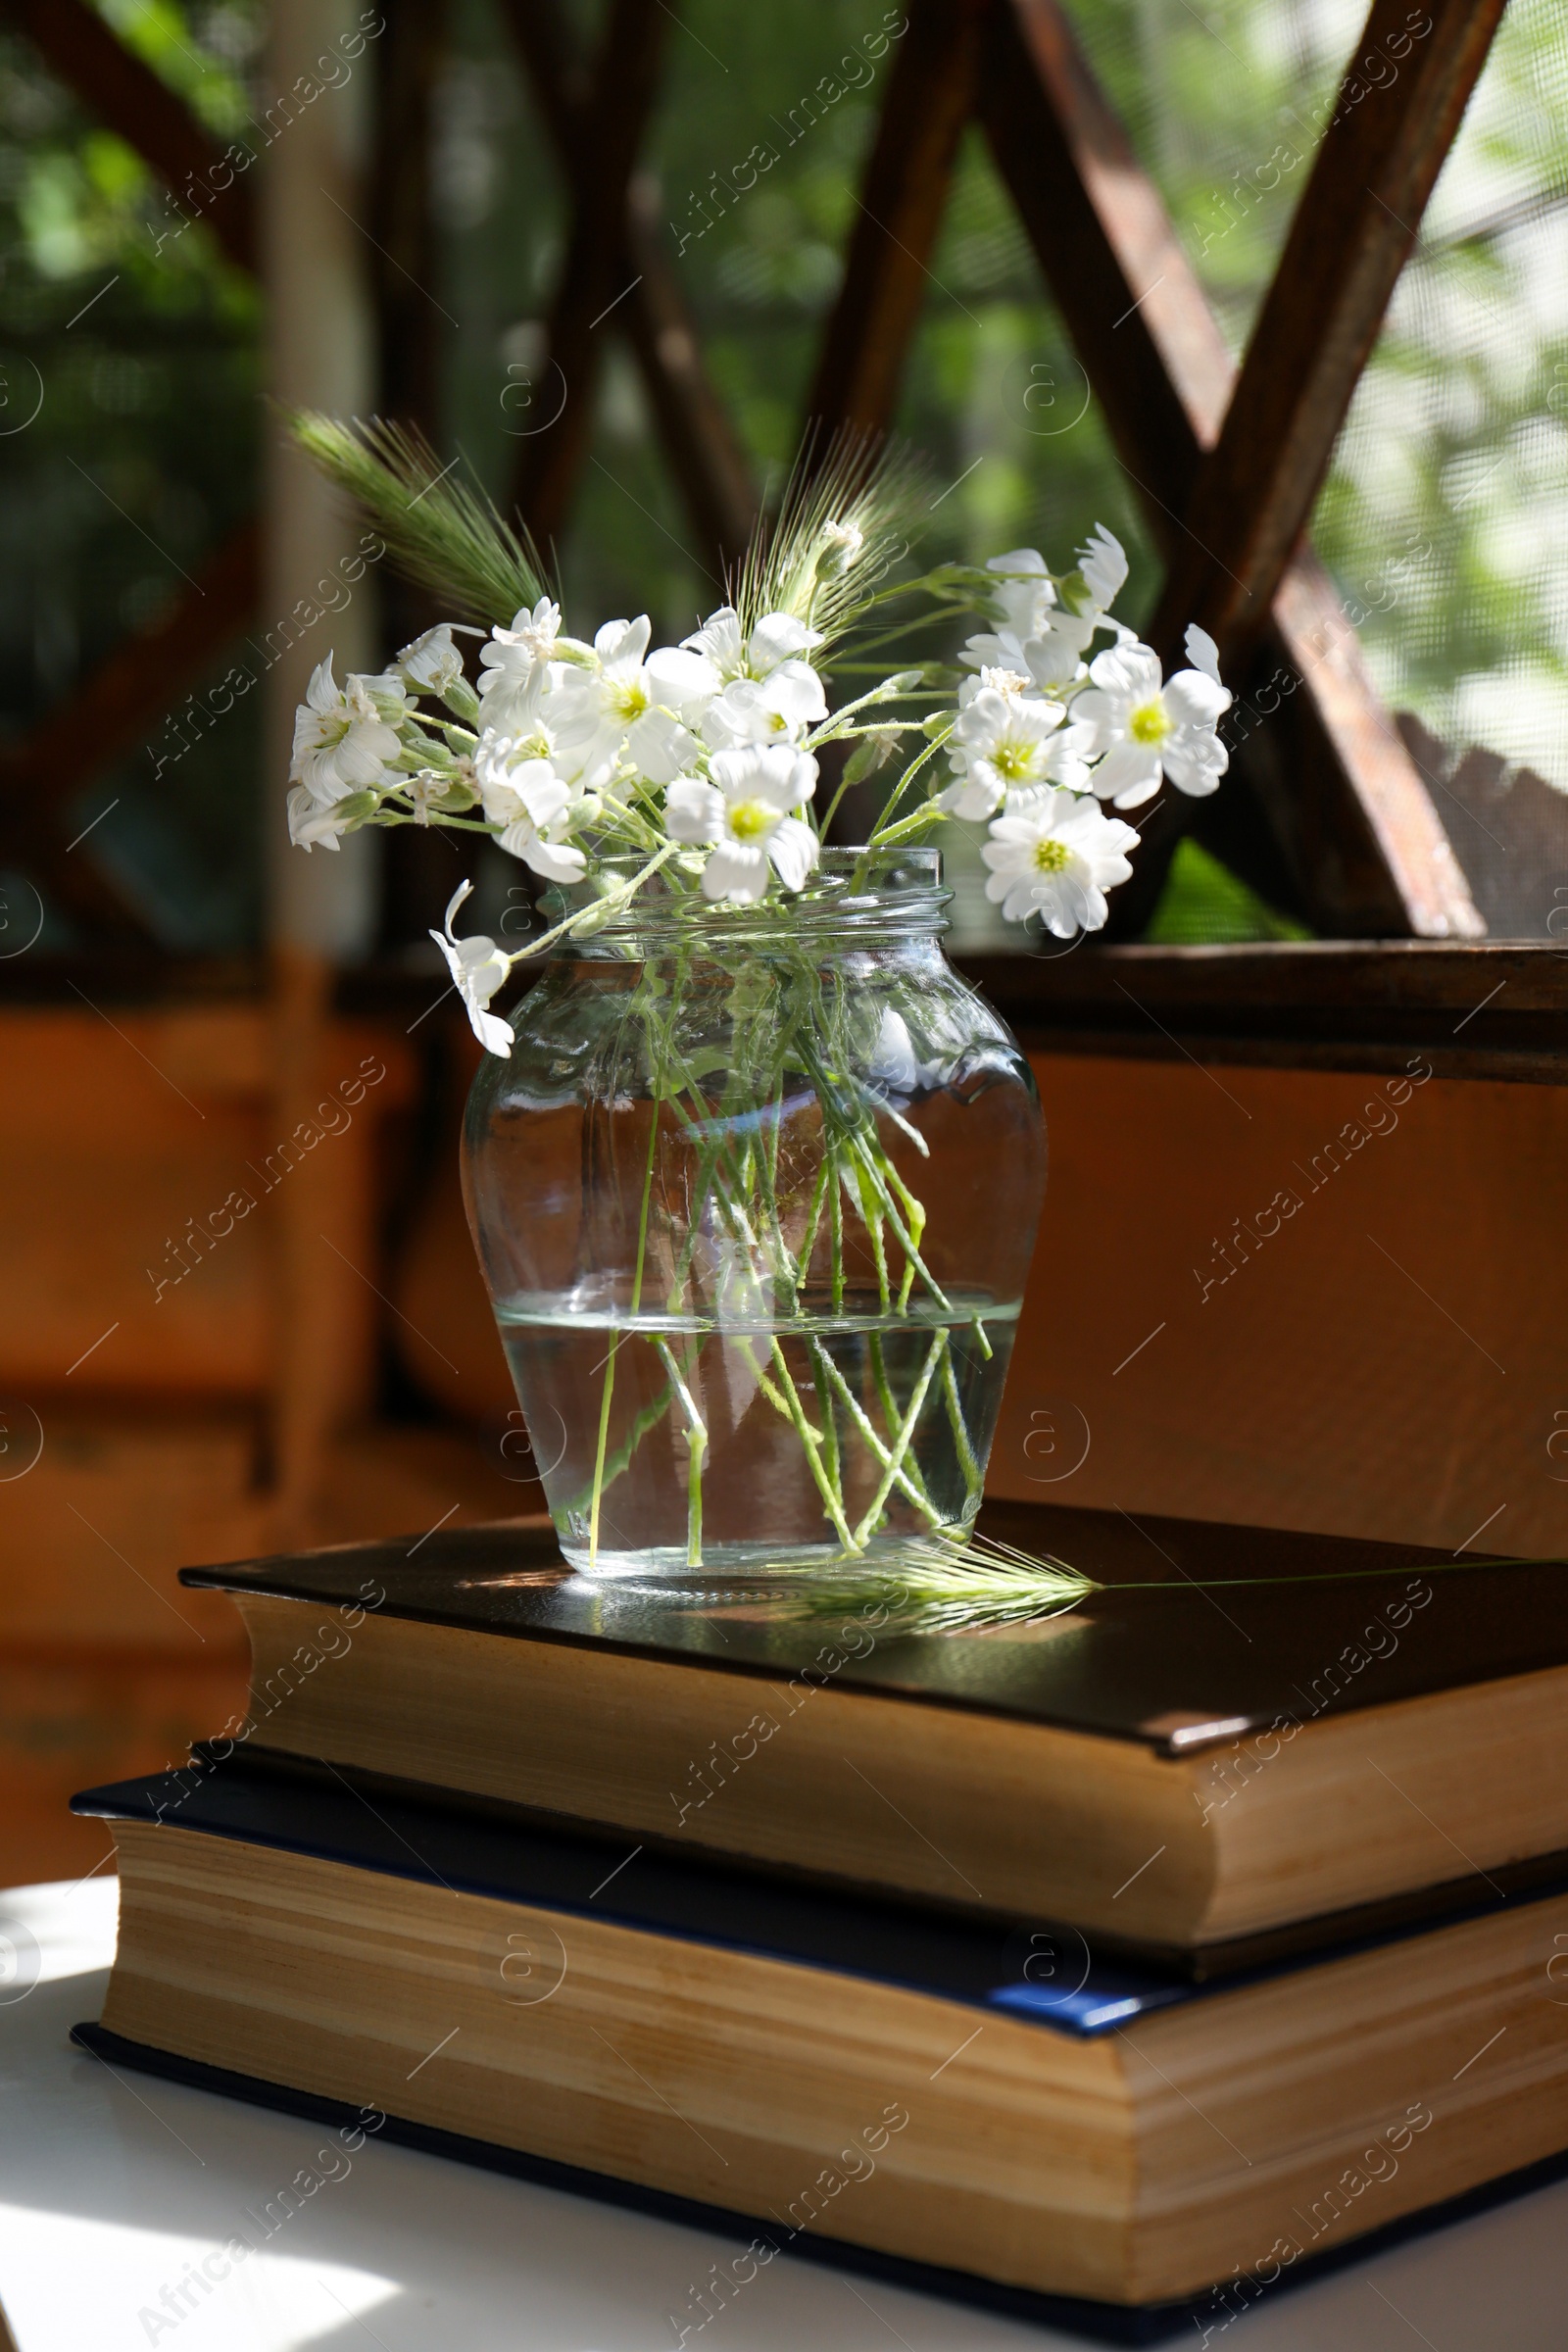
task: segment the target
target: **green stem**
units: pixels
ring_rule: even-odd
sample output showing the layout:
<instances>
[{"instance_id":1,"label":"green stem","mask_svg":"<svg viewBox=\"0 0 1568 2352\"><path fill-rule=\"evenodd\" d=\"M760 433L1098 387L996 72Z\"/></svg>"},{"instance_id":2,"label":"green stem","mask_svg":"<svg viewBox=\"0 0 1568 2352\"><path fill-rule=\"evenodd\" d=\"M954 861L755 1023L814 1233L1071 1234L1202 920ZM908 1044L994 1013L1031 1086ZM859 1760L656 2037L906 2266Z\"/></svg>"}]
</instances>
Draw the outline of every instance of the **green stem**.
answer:
<instances>
[{"instance_id":1,"label":"green stem","mask_svg":"<svg viewBox=\"0 0 1568 2352\"><path fill-rule=\"evenodd\" d=\"M672 1392L666 1387L660 1396L640 1407L625 1437L615 1450L603 1464L602 1490L608 1493L626 1471L644 1440L671 1408L674 1399ZM595 1484L591 1482L577 1492L565 1507L568 1514L578 1514L591 1503Z\"/></svg>"},{"instance_id":2,"label":"green stem","mask_svg":"<svg viewBox=\"0 0 1568 2352\"><path fill-rule=\"evenodd\" d=\"M850 1147L881 1201L886 1217L902 1247L937 1303L946 1311L952 1312L951 1302L920 1256L917 1243L898 1214L890 1192L860 1137L850 1138Z\"/></svg>"},{"instance_id":3,"label":"green stem","mask_svg":"<svg viewBox=\"0 0 1568 2352\"><path fill-rule=\"evenodd\" d=\"M580 908L548 931L505 958L509 966L520 960L531 958L592 918L599 919L608 911L625 902L675 854L680 845L671 841L635 876L609 893L590 907Z\"/></svg>"},{"instance_id":4,"label":"green stem","mask_svg":"<svg viewBox=\"0 0 1568 2352\"><path fill-rule=\"evenodd\" d=\"M599 1531L616 1356L621 1335L615 1337L605 1369L590 1515L589 1542L589 1572L597 1563ZM638 1241L629 1316L634 1322L640 1307L646 1258L651 1197L659 1130L660 1102L656 1092L649 1100L650 1127L641 1201Z\"/></svg>"},{"instance_id":5,"label":"green stem","mask_svg":"<svg viewBox=\"0 0 1568 2352\"><path fill-rule=\"evenodd\" d=\"M844 1486L836 1418L833 1407L832 1381L836 1370L819 1339L811 1334L805 1343L811 1362L822 1426L824 1472L842 1502Z\"/></svg>"},{"instance_id":6,"label":"green stem","mask_svg":"<svg viewBox=\"0 0 1568 2352\"><path fill-rule=\"evenodd\" d=\"M943 1362L943 1387L945 1406L965 1480L967 1501L978 1501L982 1484L982 1472L965 1425L950 1348Z\"/></svg>"},{"instance_id":7,"label":"green stem","mask_svg":"<svg viewBox=\"0 0 1568 2352\"><path fill-rule=\"evenodd\" d=\"M854 1170L858 1198L862 1220L871 1246L878 1286L879 1303L884 1312L891 1309L891 1296L885 1244L882 1230L883 1220L868 1187L863 1160L858 1158Z\"/></svg>"},{"instance_id":8,"label":"green stem","mask_svg":"<svg viewBox=\"0 0 1568 2352\"><path fill-rule=\"evenodd\" d=\"M832 1164L830 1153L824 1152L813 1186L803 1243L797 1258L797 1287L805 1285L808 1278L810 1263L826 1199Z\"/></svg>"},{"instance_id":9,"label":"green stem","mask_svg":"<svg viewBox=\"0 0 1568 2352\"><path fill-rule=\"evenodd\" d=\"M777 1335L771 1340L771 1350L787 1403L790 1418L803 1445L812 1476L823 1501L825 1512L847 1550L863 1550L863 1543L852 1536L837 1488L829 1479L821 1458L822 1441L819 1433L811 1428L803 1407Z\"/></svg>"},{"instance_id":10,"label":"green stem","mask_svg":"<svg viewBox=\"0 0 1568 2352\"><path fill-rule=\"evenodd\" d=\"M831 1295L833 1310L837 1314L843 1311L845 1293L844 1244L842 1195L844 1179L839 1163L836 1144L829 1143L828 1156L832 1171L829 1204L831 1263Z\"/></svg>"},{"instance_id":11,"label":"green stem","mask_svg":"<svg viewBox=\"0 0 1568 2352\"><path fill-rule=\"evenodd\" d=\"M875 1494L854 1534L853 1549L862 1551L878 1521L912 1439L914 1429L934 1376L948 1349L949 1334L944 1327L936 1335L906 1413L895 1434L892 1451Z\"/></svg>"},{"instance_id":12,"label":"green stem","mask_svg":"<svg viewBox=\"0 0 1568 2352\"><path fill-rule=\"evenodd\" d=\"M862 1439L881 1466L886 1469L893 1457L837 1366L823 1348L822 1359L830 1383L842 1400ZM908 1464L897 1469L897 1484L936 1530L944 1525L941 1513L923 1487L917 1465ZM879 1386L891 1433L898 1425L898 1416L886 1385L885 1368L879 1371ZM873 1334L872 1348L877 1350L880 1345Z\"/></svg>"},{"instance_id":13,"label":"green stem","mask_svg":"<svg viewBox=\"0 0 1568 2352\"><path fill-rule=\"evenodd\" d=\"M661 1336L654 1343L665 1372L670 1389L679 1396L688 1418L688 1530L687 1566L702 1565L702 1527L703 1505L702 1467L709 1441L707 1428L687 1382L666 1340Z\"/></svg>"}]
</instances>

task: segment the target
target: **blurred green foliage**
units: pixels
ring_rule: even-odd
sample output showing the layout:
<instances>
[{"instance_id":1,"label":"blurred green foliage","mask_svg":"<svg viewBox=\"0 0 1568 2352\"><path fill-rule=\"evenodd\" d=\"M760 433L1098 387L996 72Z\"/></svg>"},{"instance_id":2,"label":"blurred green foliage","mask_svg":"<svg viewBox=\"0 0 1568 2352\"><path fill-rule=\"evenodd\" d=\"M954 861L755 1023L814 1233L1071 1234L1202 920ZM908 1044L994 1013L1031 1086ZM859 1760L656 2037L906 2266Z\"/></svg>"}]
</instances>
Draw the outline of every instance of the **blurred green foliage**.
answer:
<instances>
[{"instance_id":1,"label":"blurred green foliage","mask_svg":"<svg viewBox=\"0 0 1568 2352\"><path fill-rule=\"evenodd\" d=\"M1191 838L1178 844L1165 891L1145 934L1148 943L1176 946L1302 940L1312 936L1305 927L1276 911Z\"/></svg>"},{"instance_id":2,"label":"blurred green foliage","mask_svg":"<svg viewBox=\"0 0 1568 2352\"><path fill-rule=\"evenodd\" d=\"M0 715L13 738L66 697L125 635L156 620L258 497L261 303L250 279L227 264L204 224L158 244L170 223L162 186L126 143L92 122L17 34L0 35ZM68 813L74 831L108 809L86 848L121 878L169 944L191 951L231 949L257 937L260 919L260 742L253 710L242 703L225 725L155 778L146 751L94 778ZM115 0L103 10L126 43L180 92L213 129L215 155L249 109L242 74L264 35L260 10Z\"/></svg>"}]
</instances>

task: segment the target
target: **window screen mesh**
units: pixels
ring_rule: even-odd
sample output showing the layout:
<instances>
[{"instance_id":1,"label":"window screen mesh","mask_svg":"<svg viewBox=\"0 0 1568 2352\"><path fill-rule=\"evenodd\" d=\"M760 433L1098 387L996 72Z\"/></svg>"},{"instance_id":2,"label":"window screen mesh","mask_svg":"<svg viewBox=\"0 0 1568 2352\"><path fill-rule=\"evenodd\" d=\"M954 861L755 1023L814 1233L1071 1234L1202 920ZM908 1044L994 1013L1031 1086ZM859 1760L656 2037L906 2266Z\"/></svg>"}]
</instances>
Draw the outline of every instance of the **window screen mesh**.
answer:
<instances>
[{"instance_id":1,"label":"window screen mesh","mask_svg":"<svg viewBox=\"0 0 1568 2352\"><path fill-rule=\"evenodd\" d=\"M1568 13L1558 0L1512 0L1354 401L1313 519L1313 531L1373 673L1424 773L1494 937L1539 938L1568 933ZM1069 0L1080 36L1158 185L1233 350L1243 350L1365 17L1355 0Z\"/></svg>"},{"instance_id":2,"label":"window screen mesh","mask_svg":"<svg viewBox=\"0 0 1568 2352\"><path fill-rule=\"evenodd\" d=\"M1494 937L1544 937L1568 927L1568 13L1557 0L1512 0L1342 436L1315 526L1384 695L1396 710Z\"/></svg>"}]
</instances>

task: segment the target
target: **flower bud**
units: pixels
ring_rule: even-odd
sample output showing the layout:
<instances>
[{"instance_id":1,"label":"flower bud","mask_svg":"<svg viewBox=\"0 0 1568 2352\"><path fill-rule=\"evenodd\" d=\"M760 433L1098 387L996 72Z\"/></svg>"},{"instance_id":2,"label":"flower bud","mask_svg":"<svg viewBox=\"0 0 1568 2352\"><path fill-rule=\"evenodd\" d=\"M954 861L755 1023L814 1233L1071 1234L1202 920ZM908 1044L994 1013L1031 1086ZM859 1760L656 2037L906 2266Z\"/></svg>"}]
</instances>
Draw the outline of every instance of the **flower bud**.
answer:
<instances>
[{"instance_id":1,"label":"flower bud","mask_svg":"<svg viewBox=\"0 0 1568 2352\"><path fill-rule=\"evenodd\" d=\"M829 520L822 528L814 567L819 579L829 580L841 578L858 556L864 544L864 534L855 523Z\"/></svg>"}]
</instances>

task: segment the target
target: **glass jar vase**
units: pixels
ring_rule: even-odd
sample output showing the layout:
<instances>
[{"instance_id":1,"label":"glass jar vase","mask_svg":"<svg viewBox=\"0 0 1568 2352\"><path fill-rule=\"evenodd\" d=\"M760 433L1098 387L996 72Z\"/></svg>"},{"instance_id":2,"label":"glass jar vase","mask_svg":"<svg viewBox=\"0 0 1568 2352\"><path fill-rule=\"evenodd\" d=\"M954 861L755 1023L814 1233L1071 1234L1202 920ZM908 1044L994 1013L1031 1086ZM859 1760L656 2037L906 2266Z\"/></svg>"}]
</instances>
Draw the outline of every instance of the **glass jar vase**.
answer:
<instances>
[{"instance_id":1,"label":"glass jar vase","mask_svg":"<svg viewBox=\"0 0 1568 2352\"><path fill-rule=\"evenodd\" d=\"M1008 1029L946 960L939 854L829 850L801 893L721 906L664 874L557 949L512 1016L512 1057L486 1056L466 1105L463 1165L469 1221L564 1557L587 1575L740 1579L895 1556L915 1538L963 1544L976 1516L1043 1194L1046 1139L1033 1078ZM580 890L551 894L551 921L594 902Z\"/></svg>"}]
</instances>

